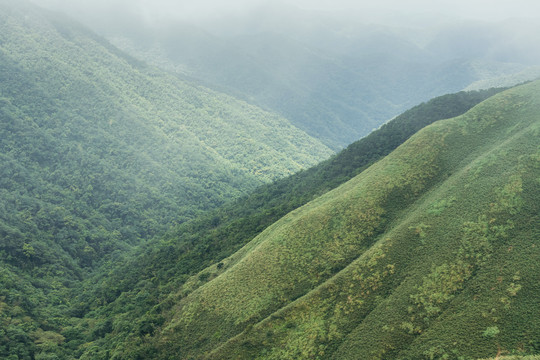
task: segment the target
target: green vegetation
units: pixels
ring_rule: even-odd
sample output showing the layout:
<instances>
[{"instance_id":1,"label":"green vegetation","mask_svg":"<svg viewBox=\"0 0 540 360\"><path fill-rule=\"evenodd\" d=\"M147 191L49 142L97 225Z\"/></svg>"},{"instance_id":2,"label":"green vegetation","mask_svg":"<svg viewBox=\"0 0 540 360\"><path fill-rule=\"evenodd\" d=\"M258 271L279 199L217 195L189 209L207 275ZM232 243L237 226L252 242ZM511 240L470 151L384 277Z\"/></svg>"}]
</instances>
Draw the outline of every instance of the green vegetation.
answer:
<instances>
[{"instance_id":1,"label":"green vegetation","mask_svg":"<svg viewBox=\"0 0 540 360\"><path fill-rule=\"evenodd\" d=\"M4 0L0 5L0 347L1 359L160 359L195 358L292 359L313 358L420 359L537 358L540 353L540 319L538 294L540 200L539 81L506 91L494 90L446 95L409 110L335 156L310 169L302 169L330 155L330 150L280 117L147 66L121 53L98 37L58 15L41 12L24 1Z\"/></svg>"},{"instance_id":2,"label":"green vegetation","mask_svg":"<svg viewBox=\"0 0 540 360\"><path fill-rule=\"evenodd\" d=\"M536 356L532 355L533 356L501 356L496 358L484 359L482 360L540 360L540 356Z\"/></svg>"},{"instance_id":3,"label":"green vegetation","mask_svg":"<svg viewBox=\"0 0 540 360\"><path fill-rule=\"evenodd\" d=\"M74 288L101 266L108 269L141 243L165 232L170 226L187 221L234 198L247 194L256 187L308 167L333 154L326 146L297 129L286 120L238 100L182 80L134 60L84 28L58 15L45 12L24 1L12 0L0 2L0 358L16 357L32 360L37 354L55 353L63 359L70 350L62 345L72 340L72 326L82 310L72 303Z\"/></svg>"},{"instance_id":4,"label":"green vegetation","mask_svg":"<svg viewBox=\"0 0 540 360\"><path fill-rule=\"evenodd\" d=\"M421 131L392 153L348 182L287 215L264 231L234 255L222 261L222 271L214 265L186 282L176 294L154 336L145 339L143 349L160 357L274 359L323 358L356 359L360 353L365 359L453 359L495 356L499 350L524 355L538 355L540 324L530 320L540 317L538 292L539 252L540 156L539 139L540 81L497 94L462 116L434 124ZM196 284L203 280L209 281L196 289Z\"/></svg>"},{"instance_id":5,"label":"green vegetation","mask_svg":"<svg viewBox=\"0 0 540 360\"><path fill-rule=\"evenodd\" d=\"M163 313L169 304L176 301L174 295L167 301L162 300L184 283L189 275L194 275L213 263L211 268L192 278L184 288L187 293L215 277L229 267L230 263L222 260L235 252L270 225L291 211L350 179L397 147L418 130L434 121L459 115L501 90L491 90L479 92L461 93L439 97L406 112L368 136L354 143L334 157L310 169L261 187L248 196L171 230L162 239L146 244L139 255L125 260L122 265L87 282L77 301L81 312L92 310L88 317L105 319L115 314L115 320L109 334L98 337L89 335L100 355L110 348L117 348L118 356L127 356L117 347L131 337L130 351L145 343L142 338L160 326L163 319Z\"/></svg>"}]
</instances>

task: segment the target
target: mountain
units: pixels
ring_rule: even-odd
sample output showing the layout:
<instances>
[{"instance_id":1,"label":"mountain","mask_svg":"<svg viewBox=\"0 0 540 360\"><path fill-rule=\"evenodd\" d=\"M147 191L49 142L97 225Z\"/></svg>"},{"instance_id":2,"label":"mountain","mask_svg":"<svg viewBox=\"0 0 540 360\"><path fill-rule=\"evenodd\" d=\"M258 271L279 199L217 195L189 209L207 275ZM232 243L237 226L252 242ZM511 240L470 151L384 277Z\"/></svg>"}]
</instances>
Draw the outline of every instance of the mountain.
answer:
<instances>
[{"instance_id":1,"label":"mountain","mask_svg":"<svg viewBox=\"0 0 540 360\"><path fill-rule=\"evenodd\" d=\"M36 333L38 328L46 332L59 325L52 318L60 318L70 300L68 291L103 264L117 261L120 256L176 224L192 219L203 212L249 192L258 186L299 171L329 157L333 152L320 142L293 126L285 119L239 100L184 80L135 60L82 26L60 15L40 9L25 1L1 0L0 5L0 323L0 357L16 354L21 358L28 357L29 346L22 346L20 351L4 347L7 339L19 339L18 344L32 344L41 333Z\"/></svg>"},{"instance_id":2,"label":"mountain","mask_svg":"<svg viewBox=\"0 0 540 360\"><path fill-rule=\"evenodd\" d=\"M345 182L388 154L421 128L438 120L449 118L462 114L475 105L503 89L494 89L489 91L471 92L446 95L417 106L399 116L368 136L354 143L334 157L310 169L261 187L248 196L173 229L161 239L145 244L138 255L122 261L110 271L105 272L86 282L74 302L74 312L88 319L91 325L87 328L77 327L79 338L89 342L89 353L98 358L109 350L121 358L133 356L145 336L156 331L162 323L168 304L173 302L175 290L193 275L211 264L218 264L246 244L267 227L291 211ZM196 286L202 285L211 278L205 274L197 278ZM96 331L102 328L109 323L106 333Z\"/></svg>"},{"instance_id":3,"label":"mountain","mask_svg":"<svg viewBox=\"0 0 540 360\"><path fill-rule=\"evenodd\" d=\"M421 102L443 94L460 91L475 82L520 72L528 67L539 63L540 57L536 55L537 26L525 23L454 23L424 28L418 24L405 24L379 25L357 14L302 10L295 7L272 3L253 10L247 15L215 20L197 25L175 22L145 23L143 19L131 20L136 26L101 30L113 43L136 57L200 81L282 115L295 125L335 150L341 149L379 127L382 123Z\"/></svg>"},{"instance_id":4,"label":"mountain","mask_svg":"<svg viewBox=\"0 0 540 360\"><path fill-rule=\"evenodd\" d=\"M381 123L420 102L442 94L461 90L472 81L469 70L461 63L434 64L430 55L422 51L415 45L384 31L370 29L367 41L350 42L348 46L355 52L334 54L285 34L273 32L251 32L224 39L191 26L174 24L164 29L144 29L144 35L134 34L110 36L111 41L130 54L158 66L173 70L262 107L278 113L287 118L296 126L335 150L339 150L378 127Z\"/></svg>"},{"instance_id":5,"label":"mountain","mask_svg":"<svg viewBox=\"0 0 540 360\"><path fill-rule=\"evenodd\" d=\"M492 88L513 86L517 84L536 79L540 78L540 66L530 66L519 72L507 75L495 76L485 80L480 80L469 85L465 90L475 90Z\"/></svg>"},{"instance_id":6,"label":"mountain","mask_svg":"<svg viewBox=\"0 0 540 360\"><path fill-rule=\"evenodd\" d=\"M368 359L391 359L476 358L496 356L498 349L531 355L540 353L540 323L529 320L539 318L538 278L540 253L537 245L540 228L540 167L539 138L540 82L534 82L495 95L459 117L437 122L421 130L393 152L344 184L290 213L267 228L237 252L188 280L164 306L171 308L162 320L153 342L146 339L146 353L159 358L253 358L278 359L318 358L357 359L359 354ZM209 280L199 287L201 279Z\"/></svg>"},{"instance_id":7,"label":"mountain","mask_svg":"<svg viewBox=\"0 0 540 360\"><path fill-rule=\"evenodd\" d=\"M539 159L539 81L501 92L497 90L446 95L413 108L314 168L298 172L332 153L330 149L283 118L248 103L200 85L196 77L166 73L130 57L90 31L60 15L41 10L24 1L0 0L0 299L0 357L5 359L316 358L430 359L499 358L502 353L533 358L540 353L538 314ZM334 44L331 30L323 49L315 49L309 17L302 23L288 22L307 30L303 37L263 32L236 36L231 50L257 54L254 67L286 67L289 77L270 72L266 78L291 85L286 101L313 93L295 81L314 80L323 95L309 107L328 99L339 102L340 82L332 83L335 74L344 79L368 64L382 65L384 78L393 79L417 71L397 60L362 51L354 55L346 40ZM379 29L376 37L352 38L352 42L386 44L415 62L425 54L403 38ZM440 62L408 82L412 95L425 76L445 83L469 78L469 72L431 72ZM460 68L491 71L486 64L502 63L496 56L472 64L467 60L444 59ZM304 69L306 56L316 56L315 69ZM320 122L336 133L341 124ZM369 104L384 111L374 94ZM343 98L356 92L345 86ZM396 90L380 87L385 94ZM268 48L278 54L269 58Z\"/></svg>"}]
</instances>

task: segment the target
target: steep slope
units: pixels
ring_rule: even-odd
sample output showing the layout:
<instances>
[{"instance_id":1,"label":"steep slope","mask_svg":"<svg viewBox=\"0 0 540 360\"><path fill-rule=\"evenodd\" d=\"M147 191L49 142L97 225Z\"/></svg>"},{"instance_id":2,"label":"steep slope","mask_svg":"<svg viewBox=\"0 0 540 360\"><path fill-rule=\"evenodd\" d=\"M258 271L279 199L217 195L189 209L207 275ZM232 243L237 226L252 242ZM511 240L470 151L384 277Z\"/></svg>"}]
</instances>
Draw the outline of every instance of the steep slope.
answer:
<instances>
[{"instance_id":1,"label":"steep slope","mask_svg":"<svg viewBox=\"0 0 540 360\"><path fill-rule=\"evenodd\" d=\"M173 221L183 221L206 209L214 207L226 200L244 193L265 182L293 173L330 155L329 149L293 127L283 119L231 98L180 80L138 63L116 50L94 35L67 20L40 11L22 2L2 1L0 47L2 124L1 143L4 201L11 213L29 212L26 217L35 217L42 206L35 202L58 205L56 217L61 219L67 216L81 217L76 208L87 217L87 212L97 211L96 216L106 216L109 221L132 227L129 231L141 237L146 237L164 229ZM8 198L27 194L29 205L10 204ZM39 214L45 222L53 220L55 214Z\"/></svg>"},{"instance_id":2,"label":"steep slope","mask_svg":"<svg viewBox=\"0 0 540 360\"><path fill-rule=\"evenodd\" d=\"M333 154L326 146L297 129L284 119L243 102L178 78L143 64L124 54L101 38L68 19L41 10L24 1L1 0L0 7L0 303L2 322L0 340L0 358L13 354L22 358L31 353L36 329L59 329L61 325L50 323L52 317L66 317L57 305L70 302L65 290L73 287L98 265L115 259L141 241L163 232L173 224L186 221L233 198L246 194L258 186L310 166ZM13 349L2 349L7 340L20 339L13 343ZM16 332L6 336L3 330L9 328ZM13 350L23 342L23 350Z\"/></svg>"},{"instance_id":3,"label":"steep slope","mask_svg":"<svg viewBox=\"0 0 540 360\"><path fill-rule=\"evenodd\" d=\"M88 313L87 317L95 320L87 329L80 328L95 358L114 348L115 356L126 357L141 345L141 338L154 331L159 325L170 300L161 300L184 283L188 275L193 275L213 263L218 264L223 259L232 254L271 224L291 211L352 178L370 165L388 154L421 128L435 121L452 117L462 114L478 103L503 89L495 89L488 91L461 93L446 95L415 107L389 122L368 136L354 143L334 157L306 171L261 187L248 196L173 229L164 238L146 244L139 255L130 257L108 272L88 281L78 293L74 312L81 314ZM92 333L111 317L115 318L108 333ZM204 272L193 286L200 286L211 278Z\"/></svg>"},{"instance_id":4,"label":"steep slope","mask_svg":"<svg viewBox=\"0 0 540 360\"><path fill-rule=\"evenodd\" d=\"M538 351L540 323L526 320L539 317L538 276L539 266L540 143L540 81L497 94L460 117L436 123L422 130L391 154L345 184L282 218L231 257L205 271L213 280L190 293L190 280L179 292L180 300L172 309L153 349L163 358L173 355L180 358L323 358L354 359L358 358L417 359L495 356L498 347L532 354Z\"/></svg>"}]
</instances>

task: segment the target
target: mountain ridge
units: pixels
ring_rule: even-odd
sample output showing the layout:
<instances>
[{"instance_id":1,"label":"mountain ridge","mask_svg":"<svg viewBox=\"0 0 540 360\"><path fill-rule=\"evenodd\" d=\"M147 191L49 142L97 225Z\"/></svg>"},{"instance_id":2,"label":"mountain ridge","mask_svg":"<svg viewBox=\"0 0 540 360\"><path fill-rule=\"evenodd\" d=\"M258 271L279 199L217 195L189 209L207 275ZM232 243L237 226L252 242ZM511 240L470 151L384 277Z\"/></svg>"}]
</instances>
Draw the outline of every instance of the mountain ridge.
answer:
<instances>
[{"instance_id":1,"label":"mountain ridge","mask_svg":"<svg viewBox=\"0 0 540 360\"><path fill-rule=\"evenodd\" d=\"M526 203L528 213L534 217L534 197L539 185L534 183L537 144L533 140L540 130L535 110L540 105L537 98L540 82L498 94L460 118L438 122L419 132L387 158L361 174L359 178L370 179L370 172L377 173L378 183L391 185L392 181L380 173L382 167L391 173L396 169L410 179L410 187L389 188L393 194L390 204L396 201L396 195L406 202L409 195L423 212L411 210L414 219L430 219L430 224L405 222L400 215L394 218L400 223L398 232L410 243L421 245L414 250L416 261L409 266L421 285L411 287L411 277L399 289L412 289L411 301L419 308L407 316L406 308L402 323L395 323L394 338L387 338L391 345L401 338L411 338L411 334L421 333L426 325L416 319L419 315L437 318L444 308L437 310L431 302L443 306L468 289L465 285L477 282L472 273L490 267L489 256L504 256L495 249L501 249L499 243L518 225L516 216ZM380 279L395 277L400 271L398 265L404 266L413 254L400 259L393 248L406 246L398 243L394 231L380 230L380 242L394 244L389 247L362 250L362 245L356 248L357 254L366 253L352 262L358 264L353 272L344 270L349 276L340 275L340 286L332 275L322 282L315 280L312 270L322 274L333 266L318 268L309 254L313 251L323 262L330 263L344 254L340 240L322 240L321 236L332 236L327 227L339 221L340 213L335 211L331 221L321 214L314 216L309 213L326 205L327 211L332 211L332 202L346 199L352 201L346 190L353 188L360 180L355 179L296 211L278 222L258 237L257 245L241 260L217 277L181 300L173 312L173 319L165 329L159 344L163 353L176 352L182 357L189 356L205 357L205 352L211 358L259 358L291 358L320 357L325 348L334 348L336 358L354 358L354 354L362 353L374 358L388 352L391 359L398 355L397 351L376 347L381 341L367 341L365 336L347 338L340 348L336 348L331 339L344 337L335 332L354 318L339 316L324 303L329 301L345 311L358 299L360 308L371 303L379 307L386 301L369 295L378 293L391 286ZM459 239L463 236L457 252L438 242L442 256L431 268L432 274L441 274L439 279L430 274L430 267L419 261L427 252L420 256L429 239L433 241L432 231L441 235L452 225L439 222L436 215L456 208L458 204L469 210L450 223L463 222L463 235L456 234L456 229L449 231ZM377 228L382 223L376 202L369 202L371 190L365 189L362 198L366 205L354 205L364 209L355 215L364 219L356 235L360 242L378 233ZM449 181L460 184L484 173L494 160L505 163L505 172L493 174L482 181L478 178L469 186L477 192L474 196L466 187L460 195L435 197L427 182L432 176L443 177L434 184L444 193L456 191ZM505 301L510 305L522 286L527 286L527 292L531 293L531 274L522 272L518 275L514 272L507 284L510 295ZM419 178L409 171L403 172L404 162L414 153L421 153L423 157L412 160L435 168L421 170ZM319 239L315 248L303 239L305 233L298 219L298 212L308 222L314 238ZM471 336L482 345L472 349L478 358L485 353L490 337ZM420 350L424 345L409 348L411 358L418 359L426 355L429 349ZM513 164L508 152L521 151L520 164ZM274 313L283 306L293 306L285 318ZM365 295L354 292L347 292L343 286L349 282L354 289L364 288ZM432 286L439 286L443 286L441 301L431 292ZM377 327L367 327L372 337L379 338L384 336ZM434 156L439 156L453 166L435 165ZM452 143L452 151L436 145L442 138L448 144ZM490 136L502 137L506 140L500 144L491 141ZM510 117L517 112L521 114L522 123L516 122ZM437 347L430 350L441 355L450 350ZM401 303L392 313L403 317ZM529 199L520 198L526 183ZM293 239L280 235L283 231L295 234ZM529 232L533 228L521 225L518 230ZM190 314L197 313L197 322L190 322ZM324 295L315 289L325 283ZM482 215L494 217L492 226ZM405 211L409 206L401 205L394 210ZM482 200L480 204L469 201L468 197ZM484 225L488 228L486 235L479 231ZM497 306L497 312L505 313L504 307ZM349 347L356 342L354 353L344 345ZM498 184L485 189L484 183ZM266 243L267 251L257 250ZM515 333L508 333L509 339L515 339ZM415 192L426 192L416 199ZM440 230L433 227L433 221L440 225ZM198 331L206 335L197 340ZM284 326L294 320L296 326ZM479 213L470 210L484 207ZM461 345L457 350L468 353ZM426 197L434 199L425 204ZM359 279L355 286L351 279ZM446 175L444 169L448 169L452 172ZM516 237L520 241L532 241ZM514 307L522 307L519 301ZM362 261L363 256L369 257L366 261ZM408 354L404 347L402 355ZM511 234L520 234L517 229ZM341 236L351 233L346 230ZM347 300L352 295L352 304ZM269 239L275 244L270 247ZM218 331L212 336L212 329ZM438 343L445 343L440 337ZM445 166L437 171L437 166ZM399 189L407 189L405 194ZM302 249L300 254L294 249ZM352 264L344 260L343 264ZM517 297L523 303L523 297ZM474 169L478 174L471 174Z\"/></svg>"},{"instance_id":2,"label":"mountain ridge","mask_svg":"<svg viewBox=\"0 0 540 360\"><path fill-rule=\"evenodd\" d=\"M534 357L540 354L539 319L540 229L540 81L514 88L447 95L413 108L319 165L302 170L333 153L328 147L275 114L139 62L70 19L32 7L28 1L0 0L0 303L0 357L8 359L81 359L202 358L293 359L310 358L411 360L497 358L502 354ZM322 63L300 72L324 91L340 102L329 72L315 79L310 75L330 68L346 78L355 56L348 65L336 68L329 57L319 57ZM389 60L388 78L412 70ZM295 39L285 42L301 58L306 52ZM287 46L278 58L262 62L279 67L287 57ZM370 53L361 64L385 60L379 53ZM253 39L244 50L266 53ZM265 35L269 44L279 45L279 37ZM493 71L480 61L473 70ZM384 44L395 44L392 36L383 35ZM450 44L455 40L450 31L445 41Z\"/></svg>"}]
</instances>

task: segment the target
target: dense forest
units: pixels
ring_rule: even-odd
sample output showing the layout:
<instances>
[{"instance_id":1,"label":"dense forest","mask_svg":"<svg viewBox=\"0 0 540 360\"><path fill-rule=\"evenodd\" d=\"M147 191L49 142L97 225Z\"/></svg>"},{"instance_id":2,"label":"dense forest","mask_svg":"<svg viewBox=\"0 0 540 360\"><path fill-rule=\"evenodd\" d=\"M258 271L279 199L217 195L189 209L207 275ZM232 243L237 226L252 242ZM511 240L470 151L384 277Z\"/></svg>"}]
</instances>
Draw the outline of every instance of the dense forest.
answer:
<instances>
[{"instance_id":1,"label":"dense forest","mask_svg":"<svg viewBox=\"0 0 540 360\"><path fill-rule=\"evenodd\" d=\"M285 119L230 97L183 80L137 61L121 52L88 30L64 17L38 9L26 2L4 0L0 5L0 227L1 301L7 334L1 342L11 344L1 355L16 354L23 357L34 353L34 336L38 329L58 328L57 319L69 317L64 311L71 300L67 292L102 264L118 261L118 257L176 224L184 222L231 199L244 195L258 186L308 167L332 155L331 150L292 125Z\"/></svg>"}]
</instances>

